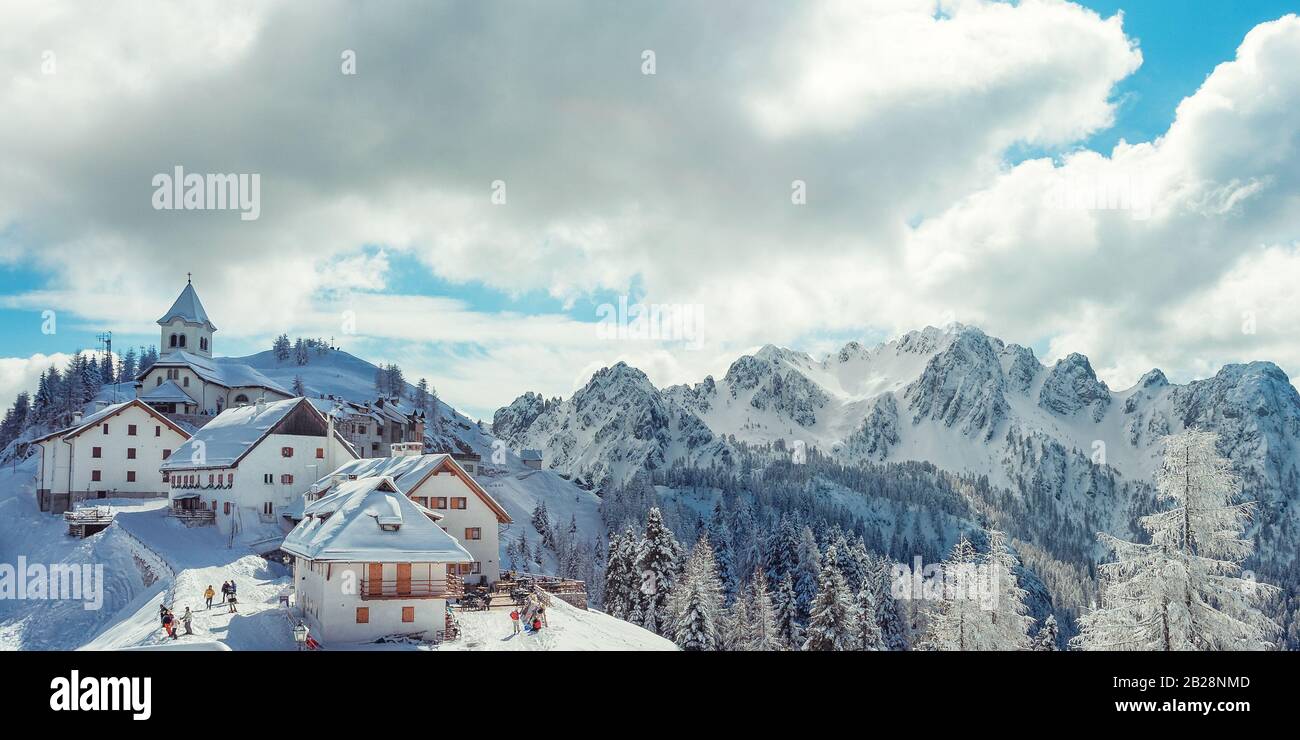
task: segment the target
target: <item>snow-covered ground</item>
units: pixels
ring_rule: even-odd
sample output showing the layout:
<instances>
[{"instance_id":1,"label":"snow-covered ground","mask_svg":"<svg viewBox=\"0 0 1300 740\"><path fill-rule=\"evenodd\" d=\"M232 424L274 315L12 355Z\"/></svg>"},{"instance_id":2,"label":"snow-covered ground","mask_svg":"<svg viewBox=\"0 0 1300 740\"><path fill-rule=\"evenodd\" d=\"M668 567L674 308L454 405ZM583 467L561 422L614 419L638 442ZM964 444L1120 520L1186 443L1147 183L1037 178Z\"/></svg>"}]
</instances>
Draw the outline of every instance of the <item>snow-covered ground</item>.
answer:
<instances>
[{"instance_id":1,"label":"snow-covered ground","mask_svg":"<svg viewBox=\"0 0 1300 740\"><path fill-rule=\"evenodd\" d=\"M64 519L37 511L33 490L34 460L16 467L0 470L0 561L14 565L20 555L30 563L104 564L103 604L99 610L86 610L80 601L0 600L0 649L116 649L155 646L226 647L237 650L294 650L291 617L279 604L279 593L291 583L287 569L253 554L246 542L231 542L211 527L188 528L167 516L165 500L114 499L95 502L115 509L115 524L86 540L67 537ZM454 650L672 650L672 643L636 626L595 611L584 611L557 601L549 611L550 627L539 635L511 638L508 611L462 613L463 640L436 648ZM581 528L598 526L597 498L550 471L518 471L492 480L488 487L517 521L514 527L525 527L538 496L544 496L557 523L576 517ZM158 618L161 603L181 614L187 606L194 612L193 633L174 642L164 636ZM203 609L203 590L210 584L219 592L222 581L235 580L240 601L234 614L217 601L211 610ZM379 644L375 645L325 645L326 649L428 649L426 645Z\"/></svg>"},{"instance_id":2,"label":"snow-covered ground","mask_svg":"<svg viewBox=\"0 0 1300 740\"><path fill-rule=\"evenodd\" d=\"M497 651L504 650L601 651L605 650L672 651L678 649L674 643L637 626L594 610L581 610L557 599L552 599L552 605L546 609L548 625L535 635L526 633L513 634L508 611L504 609L458 613L462 634L459 640L439 645L439 650Z\"/></svg>"}]
</instances>

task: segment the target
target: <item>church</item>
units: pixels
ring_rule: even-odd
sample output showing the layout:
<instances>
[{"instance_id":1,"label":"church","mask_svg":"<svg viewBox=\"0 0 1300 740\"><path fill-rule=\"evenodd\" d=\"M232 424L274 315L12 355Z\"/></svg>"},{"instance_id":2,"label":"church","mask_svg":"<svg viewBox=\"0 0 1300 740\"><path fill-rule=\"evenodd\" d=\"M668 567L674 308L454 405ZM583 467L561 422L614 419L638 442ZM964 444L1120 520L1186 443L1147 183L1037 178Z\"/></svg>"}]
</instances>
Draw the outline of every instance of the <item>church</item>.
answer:
<instances>
[{"instance_id":1,"label":"church","mask_svg":"<svg viewBox=\"0 0 1300 740\"><path fill-rule=\"evenodd\" d=\"M199 426L226 409L252 404L260 400L271 402L292 398L290 392L254 368L229 359L213 357L213 336L217 329L208 317L190 279L169 310L156 322L161 328L159 359L136 377L136 397L161 412Z\"/></svg>"}]
</instances>

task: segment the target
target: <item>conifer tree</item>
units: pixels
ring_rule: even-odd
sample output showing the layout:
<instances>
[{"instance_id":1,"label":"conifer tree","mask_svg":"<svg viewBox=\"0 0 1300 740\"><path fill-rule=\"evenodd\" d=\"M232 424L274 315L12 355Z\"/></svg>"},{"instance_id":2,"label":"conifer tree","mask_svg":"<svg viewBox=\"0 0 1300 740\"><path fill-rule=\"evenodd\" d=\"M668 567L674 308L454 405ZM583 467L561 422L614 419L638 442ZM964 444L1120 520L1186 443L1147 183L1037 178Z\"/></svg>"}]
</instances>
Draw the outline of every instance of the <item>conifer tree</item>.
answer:
<instances>
[{"instance_id":1,"label":"conifer tree","mask_svg":"<svg viewBox=\"0 0 1300 740\"><path fill-rule=\"evenodd\" d=\"M774 605L778 631L782 641L792 649L798 649L803 643L803 633L802 626L799 621L797 599L791 575L786 574L780 582L774 598Z\"/></svg>"},{"instance_id":2,"label":"conifer tree","mask_svg":"<svg viewBox=\"0 0 1300 740\"><path fill-rule=\"evenodd\" d=\"M1054 615L1049 614L1040 628L1034 638L1033 647L1034 651L1058 651L1059 630L1057 622Z\"/></svg>"},{"instance_id":3,"label":"conifer tree","mask_svg":"<svg viewBox=\"0 0 1300 740\"><path fill-rule=\"evenodd\" d=\"M764 576L760 568L755 568L747 591L748 599L747 616L749 620L749 627L746 649L756 651L777 651L783 649L783 641L778 617ZM737 603L742 601L738 596Z\"/></svg>"},{"instance_id":4,"label":"conifer tree","mask_svg":"<svg viewBox=\"0 0 1300 740\"><path fill-rule=\"evenodd\" d=\"M872 585L865 582L859 589L855 598L853 610L857 629L856 634L857 642L856 649L867 651L880 651L885 649L879 624L877 622L877 607Z\"/></svg>"},{"instance_id":5,"label":"conifer tree","mask_svg":"<svg viewBox=\"0 0 1300 740\"><path fill-rule=\"evenodd\" d=\"M854 649L857 636L852 601L843 577L836 566L836 551L833 545L827 552L826 562L819 575L817 592L811 605L807 634L802 648L807 651L842 651Z\"/></svg>"},{"instance_id":6,"label":"conifer tree","mask_svg":"<svg viewBox=\"0 0 1300 740\"><path fill-rule=\"evenodd\" d=\"M666 609L668 597L676 581L680 569L681 549L672 532L664 523L659 509L655 507L648 511L645 531L636 560L636 570L640 575L639 617L642 626L657 634L663 634L670 616Z\"/></svg>"},{"instance_id":7,"label":"conifer tree","mask_svg":"<svg viewBox=\"0 0 1300 740\"><path fill-rule=\"evenodd\" d=\"M1156 477L1157 501L1169 508L1141 517L1140 524L1151 540L1147 543L1128 542L1105 534L1099 536L1115 552L1116 560L1100 566L1100 606L1079 618L1080 633L1073 642L1077 647L1092 650L1264 650L1273 648L1279 626L1261 607L1279 590L1243 576L1241 563L1252 554L1255 545L1244 533L1255 503L1234 503L1240 488L1229 461L1218 453L1216 434L1190 430L1167 439L1162 466Z\"/></svg>"}]
</instances>

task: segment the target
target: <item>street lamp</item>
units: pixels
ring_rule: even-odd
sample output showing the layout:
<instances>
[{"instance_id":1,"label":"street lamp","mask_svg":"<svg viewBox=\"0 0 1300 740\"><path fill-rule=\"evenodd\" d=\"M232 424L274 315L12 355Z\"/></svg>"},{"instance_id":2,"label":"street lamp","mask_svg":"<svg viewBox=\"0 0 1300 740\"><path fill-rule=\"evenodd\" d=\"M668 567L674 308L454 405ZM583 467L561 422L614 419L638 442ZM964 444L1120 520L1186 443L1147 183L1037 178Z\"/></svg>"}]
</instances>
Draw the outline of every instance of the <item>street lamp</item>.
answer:
<instances>
[{"instance_id":1,"label":"street lamp","mask_svg":"<svg viewBox=\"0 0 1300 740\"><path fill-rule=\"evenodd\" d=\"M309 628L300 620L297 625L293 628L293 636L299 650L302 650L306 642L309 630Z\"/></svg>"}]
</instances>

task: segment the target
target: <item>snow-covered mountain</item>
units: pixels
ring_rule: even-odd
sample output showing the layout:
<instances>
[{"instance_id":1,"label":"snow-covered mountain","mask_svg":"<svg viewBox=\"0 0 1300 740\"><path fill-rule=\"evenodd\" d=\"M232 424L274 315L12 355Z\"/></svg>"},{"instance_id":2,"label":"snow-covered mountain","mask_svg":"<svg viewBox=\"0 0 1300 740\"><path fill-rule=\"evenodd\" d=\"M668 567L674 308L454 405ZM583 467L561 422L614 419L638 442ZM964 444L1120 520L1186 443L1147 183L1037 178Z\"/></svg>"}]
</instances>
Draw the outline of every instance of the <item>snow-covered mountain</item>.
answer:
<instances>
[{"instance_id":1,"label":"snow-covered mountain","mask_svg":"<svg viewBox=\"0 0 1300 740\"><path fill-rule=\"evenodd\" d=\"M1150 371L1132 388L1115 391L1099 380L1087 358L1074 353L1046 368L1028 348L991 337L975 327L952 325L944 329L930 327L869 348L854 342L821 360L770 345L735 361L722 379L656 389L643 373L622 363L599 372L571 398L546 400L528 393L495 414L494 432L513 446L539 448L549 467L596 482L625 480L642 467L658 468L674 464L726 464L736 443L759 445L782 441L781 449L815 448L845 463L920 460L954 472L986 477L991 485L1010 491L1009 505L1043 519L1023 536L1050 539L1055 550L1083 555L1093 546L1096 530L1131 533L1134 517L1150 507L1150 483L1166 435L1191 427L1219 432L1222 452L1234 461L1248 497L1260 501L1260 562L1271 570L1286 571L1294 567L1300 535L1300 396L1280 368L1268 361L1226 366L1211 378L1174 386L1159 369Z\"/></svg>"}]
</instances>

